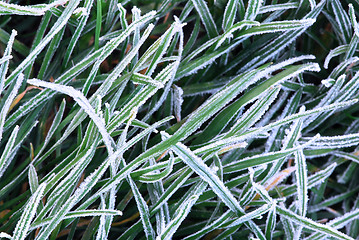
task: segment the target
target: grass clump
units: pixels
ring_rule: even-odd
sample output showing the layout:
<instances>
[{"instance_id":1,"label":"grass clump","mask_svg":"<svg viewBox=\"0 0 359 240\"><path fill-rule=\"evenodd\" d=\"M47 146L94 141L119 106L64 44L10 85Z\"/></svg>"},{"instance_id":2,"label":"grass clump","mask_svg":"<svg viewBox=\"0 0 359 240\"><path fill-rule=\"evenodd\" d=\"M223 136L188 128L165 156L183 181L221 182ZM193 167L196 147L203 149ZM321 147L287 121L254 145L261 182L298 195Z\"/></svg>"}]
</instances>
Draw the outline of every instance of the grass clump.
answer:
<instances>
[{"instance_id":1,"label":"grass clump","mask_svg":"<svg viewBox=\"0 0 359 240\"><path fill-rule=\"evenodd\" d=\"M0 237L12 239L321 239L353 239L359 235L358 159L359 128L358 115L359 78L357 50L359 32L356 17L359 5L355 2L334 0L289 1L285 2L253 0L206 1L202 0L177 1L57 0L30 5L25 1L0 1L0 93Z\"/></svg>"}]
</instances>

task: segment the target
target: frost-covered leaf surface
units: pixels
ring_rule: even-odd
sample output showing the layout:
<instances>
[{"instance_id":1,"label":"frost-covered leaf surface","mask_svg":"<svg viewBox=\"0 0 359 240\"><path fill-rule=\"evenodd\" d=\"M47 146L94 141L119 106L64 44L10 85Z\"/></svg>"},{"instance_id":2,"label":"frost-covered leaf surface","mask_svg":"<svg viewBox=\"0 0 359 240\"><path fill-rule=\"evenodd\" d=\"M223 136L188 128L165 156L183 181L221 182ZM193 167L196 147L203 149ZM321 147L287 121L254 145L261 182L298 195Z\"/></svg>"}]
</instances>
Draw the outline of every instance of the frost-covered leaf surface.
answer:
<instances>
[{"instance_id":1,"label":"frost-covered leaf surface","mask_svg":"<svg viewBox=\"0 0 359 240\"><path fill-rule=\"evenodd\" d=\"M104 0L13 1L0 1L0 238L10 239L257 239L355 239L359 234L359 164L359 73L358 60L359 26L357 21L359 3L345 0L274 1L250 0L209 1L203 0L126 1Z\"/></svg>"}]
</instances>

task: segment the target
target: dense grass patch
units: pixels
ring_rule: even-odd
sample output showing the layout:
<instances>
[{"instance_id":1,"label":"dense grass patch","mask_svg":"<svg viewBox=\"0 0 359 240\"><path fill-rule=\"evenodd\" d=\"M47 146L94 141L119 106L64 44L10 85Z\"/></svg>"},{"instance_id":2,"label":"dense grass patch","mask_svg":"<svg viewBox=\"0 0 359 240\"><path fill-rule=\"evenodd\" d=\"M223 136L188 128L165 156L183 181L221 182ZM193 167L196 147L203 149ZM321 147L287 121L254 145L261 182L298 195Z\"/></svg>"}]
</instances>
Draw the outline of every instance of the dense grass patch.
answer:
<instances>
[{"instance_id":1,"label":"dense grass patch","mask_svg":"<svg viewBox=\"0 0 359 240\"><path fill-rule=\"evenodd\" d=\"M333 0L280 1L242 0L192 1L170 0L161 1L75 0L45 1L36 5L27 1L0 1L0 237L12 239L209 239L353 239L359 235L358 155L359 131L359 73L357 51L359 39L359 27L356 18L359 7L357 2Z\"/></svg>"}]
</instances>

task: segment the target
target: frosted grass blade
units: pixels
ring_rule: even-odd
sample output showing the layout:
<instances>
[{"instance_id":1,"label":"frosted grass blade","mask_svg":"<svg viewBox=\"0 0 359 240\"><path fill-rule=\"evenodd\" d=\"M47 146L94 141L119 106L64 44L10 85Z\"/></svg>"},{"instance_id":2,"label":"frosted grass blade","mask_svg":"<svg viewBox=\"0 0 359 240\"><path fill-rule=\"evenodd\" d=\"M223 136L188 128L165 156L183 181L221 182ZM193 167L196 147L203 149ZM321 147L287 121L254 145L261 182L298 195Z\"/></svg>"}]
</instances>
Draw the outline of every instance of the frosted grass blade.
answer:
<instances>
[{"instance_id":1,"label":"frosted grass blade","mask_svg":"<svg viewBox=\"0 0 359 240\"><path fill-rule=\"evenodd\" d=\"M203 23L207 31L208 36L211 38L213 38L217 36L218 34L217 28L214 21L212 16L205 1L203 0L191 0Z\"/></svg>"},{"instance_id":2,"label":"frosted grass blade","mask_svg":"<svg viewBox=\"0 0 359 240\"><path fill-rule=\"evenodd\" d=\"M279 86L274 88L267 91L267 92L263 93L264 96L258 100L252 105L250 109L245 112L236 122L231 128L225 135L226 138L232 136L234 136L234 134L241 134L256 123L268 109L277 96L280 90Z\"/></svg>"},{"instance_id":3,"label":"frosted grass blade","mask_svg":"<svg viewBox=\"0 0 359 240\"><path fill-rule=\"evenodd\" d=\"M2 135L4 131L5 119L15 98L22 83L24 79L24 75L22 74L20 74L16 80L16 82L6 100L0 112L0 142L2 139Z\"/></svg>"},{"instance_id":4,"label":"frosted grass blade","mask_svg":"<svg viewBox=\"0 0 359 240\"><path fill-rule=\"evenodd\" d=\"M8 163L10 157L13 152L16 138L18 134L19 128L19 126L16 126L12 132L10 136L7 140L7 142L5 148L2 153L0 159L0 177L2 176L7 167L9 163L9 161Z\"/></svg>"},{"instance_id":5,"label":"frosted grass blade","mask_svg":"<svg viewBox=\"0 0 359 240\"><path fill-rule=\"evenodd\" d=\"M28 47L21 42L19 40L15 39L12 46L15 52L17 52L24 56L26 56L28 55L30 51ZM10 34L4 30L0 28L0 42L7 45L10 39L11 34Z\"/></svg>"},{"instance_id":6,"label":"frosted grass blade","mask_svg":"<svg viewBox=\"0 0 359 240\"><path fill-rule=\"evenodd\" d=\"M250 0L249 2L248 0L248 5L245 14L244 19L247 20L255 20L256 17L259 12L260 9L263 3L263 1L261 0Z\"/></svg>"},{"instance_id":7,"label":"frosted grass blade","mask_svg":"<svg viewBox=\"0 0 359 240\"><path fill-rule=\"evenodd\" d=\"M276 227L276 217L277 219L276 212L276 206L277 205L273 204L271 209L270 210L268 214L265 231L266 237L269 240L271 240L275 229Z\"/></svg>"},{"instance_id":8,"label":"frosted grass blade","mask_svg":"<svg viewBox=\"0 0 359 240\"><path fill-rule=\"evenodd\" d=\"M343 193L330 197L323 201L317 204L310 206L308 212L311 213L317 212L332 206L341 202L345 199L347 199L349 198L357 192L358 188L357 187Z\"/></svg>"},{"instance_id":9,"label":"frosted grass blade","mask_svg":"<svg viewBox=\"0 0 359 240\"><path fill-rule=\"evenodd\" d=\"M156 240L168 240L172 239L173 234L175 233L179 226L186 217L195 203L197 201L198 197L197 195L193 195L193 196L189 198L187 202L181 206L176 210L177 214L175 216L165 229L163 233L157 237L156 236Z\"/></svg>"},{"instance_id":10,"label":"frosted grass blade","mask_svg":"<svg viewBox=\"0 0 359 240\"><path fill-rule=\"evenodd\" d=\"M117 115L113 117L107 127L109 132L111 132L115 130L129 115L129 110L135 108L135 107L139 107L147 101L151 96L155 94L158 88L158 87L151 86L147 85L139 90L137 94L127 103ZM154 81L163 83L164 84L172 78L175 73L175 69L177 68L177 64L175 63L171 63L158 74L154 79Z\"/></svg>"},{"instance_id":11,"label":"frosted grass blade","mask_svg":"<svg viewBox=\"0 0 359 240\"><path fill-rule=\"evenodd\" d=\"M122 212L117 210L112 210L106 209L102 210L94 209L90 209L86 210L76 211L71 211L63 218L66 219L76 218L85 217L102 216L111 215L122 215ZM51 221L51 217L38 221L36 221L31 224L30 230L34 230L40 227L42 227L44 226Z\"/></svg>"},{"instance_id":12,"label":"frosted grass blade","mask_svg":"<svg viewBox=\"0 0 359 240\"><path fill-rule=\"evenodd\" d=\"M284 217L291 221L298 224L303 225L307 228L313 230L313 231L322 233L328 236L335 237L333 238L340 239L346 239L350 240L354 239L333 228L322 224L320 224L308 218L303 217L296 214L291 211L280 206L277 206L276 209L278 213L279 214Z\"/></svg>"},{"instance_id":13,"label":"frosted grass blade","mask_svg":"<svg viewBox=\"0 0 359 240\"><path fill-rule=\"evenodd\" d=\"M68 190L71 189L80 177L84 170L91 160L94 154L95 147L94 146L82 152L75 157L73 161L70 162L67 166L62 168L58 173L50 173L43 179L48 181L47 189L45 190L45 194L50 193L46 204L38 215L36 219L37 221L43 219L50 210L58 201L58 197L65 195ZM62 177L67 176L64 178ZM53 189L51 188L56 187Z\"/></svg>"},{"instance_id":14,"label":"frosted grass blade","mask_svg":"<svg viewBox=\"0 0 359 240\"><path fill-rule=\"evenodd\" d=\"M197 232L184 238L186 240L190 240L199 239L204 235L214 230L222 227L230 218L235 216L235 214L229 210L223 214L215 221L212 224L208 225Z\"/></svg>"},{"instance_id":15,"label":"frosted grass blade","mask_svg":"<svg viewBox=\"0 0 359 240\"><path fill-rule=\"evenodd\" d=\"M345 135L337 136L326 137L322 137L318 138L316 142L309 146L312 149L323 149L330 148L328 149L335 148L342 148L357 145L359 141L359 134L349 134Z\"/></svg>"},{"instance_id":16,"label":"frosted grass blade","mask_svg":"<svg viewBox=\"0 0 359 240\"><path fill-rule=\"evenodd\" d=\"M200 28L200 22L198 18L193 29L193 30L190 37L187 42L185 46L184 45L183 56L187 56L188 55L190 50L192 50L192 48L198 36ZM199 48L194 49L196 50ZM181 61L184 62L184 60Z\"/></svg>"},{"instance_id":17,"label":"frosted grass blade","mask_svg":"<svg viewBox=\"0 0 359 240\"><path fill-rule=\"evenodd\" d=\"M94 122L98 128L103 138L103 140L110 155L113 153L113 148L112 146L113 140L108 132L107 132L104 119L97 115L91 105L81 92L80 92L72 87L46 82L40 80L34 79L30 79L32 80L28 80L28 83L38 86L49 88L55 91L57 91L72 97L90 117Z\"/></svg>"},{"instance_id":18,"label":"frosted grass blade","mask_svg":"<svg viewBox=\"0 0 359 240\"><path fill-rule=\"evenodd\" d=\"M173 212L180 208L181 206L185 205L188 200L189 199L193 196L200 196L208 186L208 183L204 181L200 180L200 178L197 178L194 182L194 183L189 189L176 203L172 205L170 210ZM216 168L212 163L212 171L215 171L215 167Z\"/></svg>"},{"instance_id":19,"label":"frosted grass blade","mask_svg":"<svg viewBox=\"0 0 359 240\"><path fill-rule=\"evenodd\" d=\"M1 57L0 70L0 93L2 93L4 88L6 75L8 70L9 64L9 59L12 58L11 54L15 38L16 34L17 36L17 31L13 29L9 39L5 50L2 59Z\"/></svg>"},{"instance_id":20,"label":"frosted grass blade","mask_svg":"<svg viewBox=\"0 0 359 240\"><path fill-rule=\"evenodd\" d=\"M176 145L172 147L173 151L194 171L205 181L206 181L217 195L237 216L241 216L244 214L244 210L240 206L238 202L234 197L229 190L219 178L213 172L206 164L189 149L181 143L177 143ZM258 228L251 220L248 224L253 228L256 234L264 236ZM166 133L162 132L164 136L169 137Z\"/></svg>"},{"instance_id":21,"label":"frosted grass blade","mask_svg":"<svg viewBox=\"0 0 359 240\"><path fill-rule=\"evenodd\" d=\"M30 163L28 174L29 184L31 193L34 194L38 188L39 186L38 177L35 167L31 164Z\"/></svg>"},{"instance_id":22,"label":"frosted grass blade","mask_svg":"<svg viewBox=\"0 0 359 240\"><path fill-rule=\"evenodd\" d=\"M183 100L184 102L183 95L183 89L180 87L176 85L173 85L173 102L174 114L178 123L179 122L181 121L181 115Z\"/></svg>"},{"instance_id":23,"label":"frosted grass blade","mask_svg":"<svg viewBox=\"0 0 359 240\"><path fill-rule=\"evenodd\" d=\"M264 204L264 205L248 213L232 222L228 225L222 227L229 228L240 225L241 224L255 218L259 218L263 216L266 213L271 210L272 206L268 204Z\"/></svg>"},{"instance_id":24,"label":"frosted grass blade","mask_svg":"<svg viewBox=\"0 0 359 240\"><path fill-rule=\"evenodd\" d=\"M344 158L348 160L352 161L359 164L359 157L353 154L348 153L340 151L335 151L334 150L333 155Z\"/></svg>"},{"instance_id":25,"label":"frosted grass blade","mask_svg":"<svg viewBox=\"0 0 359 240\"><path fill-rule=\"evenodd\" d=\"M94 194L85 202L79 207L79 211L84 209L90 204L98 198L99 198L102 193L106 192L121 181L132 171L139 165L145 161L138 162L132 161L132 162L122 169L111 179L107 182ZM127 150L140 140L145 136L153 131L162 124L171 119L172 119L172 117L168 117L152 125L143 131L138 134L134 137L128 141L127 140L126 144L119 149L117 149L118 154L119 153L124 152Z\"/></svg>"},{"instance_id":26,"label":"frosted grass blade","mask_svg":"<svg viewBox=\"0 0 359 240\"><path fill-rule=\"evenodd\" d=\"M228 123L239 110L242 107L254 100L270 87L280 83L305 71L318 71L320 67L316 64L302 64L304 65L290 66L285 70L270 78L249 91L240 98L234 102L216 116L213 121L209 124L201 135L202 141L212 138L216 135L219 134ZM280 63L267 68L265 70L259 71L257 69L256 75L252 76L254 82L258 79L258 80L265 76L273 72L298 61L308 58L312 58L313 56L308 55L295 58L289 59ZM241 73L238 78L239 79L243 77ZM222 91L220 91L215 94L218 94ZM228 85L234 81L231 81ZM248 74L243 74L244 76Z\"/></svg>"},{"instance_id":27,"label":"frosted grass blade","mask_svg":"<svg viewBox=\"0 0 359 240\"><path fill-rule=\"evenodd\" d=\"M307 29L302 29L297 30L289 31L281 35L262 48L257 50L250 58L252 60L247 60L245 65L238 71L239 73L248 70L255 68L259 66L278 54L281 51L292 42ZM310 18L315 19L322 10L326 1L321 1L312 11L305 16L305 19ZM243 56L239 55L237 59L228 64L227 71L231 69L237 65L237 64L243 60Z\"/></svg>"},{"instance_id":28,"label":"frosted grass blade","mask_svg":"<svg viewBox=\"0 0 359 240\"><path fill-rule=\"evenodd\" d=\"M345 107L352 105L358 102L357 98L352 100L346 101L338 103L330 104L323 107L321 107L314 109L305 111L301 113L294 114L277 121L256 129L251 130L247 133L246 133L242 135L248 134L252 134L259 131L261 132L265 130L273 129L275 127L283 125L288 123L294 120L314 114L315 114ZM355 136L353 136L354 138L355 140Z\"/></svg>"},{"instance_id":29,"label":"frosted grass blade","mask_svg":"<svg viewBox=\"0 0 359 240\"><path fill-rule=\"evenodd\" d=\"M0 232L0 238L3 238L12 239L12 236L4 232Z\"/></svg>"},{"instance_id":30,"label":"frosted grass blade","mask_svg":"<svg viewBox=\"0 0 359 240\"><path fill-rule=\"evenodd\" d=\"M0 64L2 64L6 62L7 62L7 61L12 59L12 58L11 54L10 56L3 56L0 60Z\"/></svg>"},{"instance_id":31,"label":"frosted grass blade","mask_svg":"<svg viewBox=\"0 0 359 240\"><path fill-rule=\"evenodd\" d=\"M346 213L342 216L336 218L332 220L327 223L328 227L331 227L335 229L340 229L345 226L349 223L353 221L354 219L358 219L359 217L359 209L355 209L355 210ZM310 239L317 240L322 239L326 235L319 233L315 233L311 235L306 239Z\"/></svg>"},{"instance_id":32,"label":"frosted grass blade","mask_svg":"<svg viewBox=\"0 0 359 240\"><path fill-rule=\"evenodd\" d=\"M276 4L264 6L260 6L262 7L260 8L258 14L263 14L263 13L279 11L284 10L296 8L298 7L298 3L294 2L290 2L288 3Z\"/></svg>"},{"instance_id":33,"label":"frosted grass blade","mask_svg":"<svg viewBox=\"0 0 359 240\"><path fill-rule=\"evenodd\" d=\"M182 57L184 40L184 35L182 27L185 24L181 24L177 18L175 17L176 24L177 24L179 29L178 30L177 35L175 35L175 39L172 42L173 46L176 45L177 40L176 39L177 36L179 38L178 49L178 55L175 59L175 63L174 65L173 72L174 74L169 75L169 79L168 79L165 87L161 96L157 102L152 108L145 116L142 121L147 121L164 103L166 100L170 91L172 84L174 80L175 74L177 71ZM173 51L169 49L168 51Z\"/></svg>"},{"instance_id":34,"label":"frosted grass blade","mask_svg":"<svg viewBox=\"0 0 359 240\"><path fill-rule=\"evenodd\" d=\"M183 222L198 199L198 198L203 192L207 187L209 185L205 182L203 181L199 181L194 185L190 189L174 206L175 211L173 219L170 221L164 230L158 237L160 239L170 239L172 236L177 230L181 224Z\"/></svg>"},{"instance_id":35,"label":"frosted grass blade","mask_svg":"<svg viewBox=\"0 0 359 240\"><path fill-rule=\"evenodd\" d=\"M90 99L90 103L93 103L95 99L95 96L100 96L104 97L111 88L112 85L117 76L119 76L121 72L125 69L126 65L130 62L137 52L147 37L148 37L154 26L150 23L148 27L145 31L138 44L138 45L134 46L133 48L126 56L114 69L108 76L103 83L97 90ZM63 140L67 138L69 134L71 134L82 120L87 116L83 111L79 111L74 117L62 136L62 137L57 143L57 145L61 144ZM131 76L127 73L123 78L124 85L126 81ZM53 146L54 149L57 146Z\"/></svg>"},{"instance_id":36,"label":"frosted grass blade","mask_svg":"<svg viewBox=\"0 0 359 240\"><path fill-rule=\"evenodd\" d=\"M250 28L241 32L237 35L236 36L235 40L261 34L268 33L287 31L291 31L304 28L304 29L309 27L315 23L315 19L312 19L308 18L310 19L287 21L282 21L266 23L263 23L257 26L253 26Z\"/></svg>"},{"instance_id":37,"label":"frosted grass blade","mask_svg":"<svg viewBox=\"0 0 359 240\"><path fill-rule=\"evenodd\" d=\"M351 38L352 29L351 27L350 20L347 14L344 10L342 6L340 1L336 0L332 0L331 2L331 6L332 6L334 12L335 18L338 24L337 25L339 28L341 34L340 37L341 37L344 44L349 42Z\"/></svg>"},{"instance_id":38,"label":"frosted grass blade","mask_svg":"<svg viewBox=\"0 0 359 240\"><path fill-rule=\"evenodd\" d=\"M354 34L349 44L347 51L345 55L345 59L348 59L354 56L356 51L356 46L357 46L359 41L359 37L355 34Z\"/></svg>"},{"instance_id":39,"label":"frosted grass blade","mask_svg":"<svg viewBox=\"0 0 359 240\"><path fill-rule=\"evenodd\" d=\"M178 143L172 147L173 151L188 165L205 181L210 185L213 190L218 196L218 197L222 199L229 208L239 216L243 214L243 209L239 205L237 201L230 192L221 181L212 171L208 166L203 163L203 160L198 157L184 145L180 143ZM164 136L169 137L168 134Z\"/></svg>"},{"instance_id":40,"label":"frosted grass blade","mask_svg":"<svg viewBox=\"0 0 359 240\"><path fill-rule=\"evenodd\" d=\"M33 122L31 121L30 123L26 124L22 124L19 129L17 135L15 142L15 144L12 148L10 153L7 157L7 161L5 162L5 166L3 166L2 171L4 171L5 170L7 166L15 156L18 150L23 143L23 142L30 133L34 128L37 125L38 121ZM0 195L1 196L7 192L9 190L5 187L0 189ZM17 179L15 178L14 182L16 182ZM24 174L26 174L26 171L24 171ZM2 172L0 174L1 175L4 173Z\"/></svg>"},{"instance_id":41,"label":"frosted grass blade","mask_svg":"<svg viewBox=\"0 0 359 240\"><path fill-rule=\"evenodd\" d=\"M50 8L55 7L58 5L64 4L68 1L66 0L59 0L55 1L51 2L53 3L45 4L30 5L24 6L18 5L5 2L0 2L0 15L24 15L39 16L45 14L45 12L50 10Z\"/></svg>"},{"instance_id":42,"label":"frosted grass blade","mask_svg":"<svg viewBox=\"0 0 359 240\"><path fill-rule=\"evenodd\" d=\"M259 22L247 20L243 20L243 21L237 23L230 27L222 34L218 40L217 44L216 45L215 49L219 48L226 39L233 37L232 33L236 31L241 30L242 28L250 26L250 27L254 26L258 26L260 25ZM261 34L260 32L259 34Z\"/></svg>"},{"instance_id":43,"label":"frosted grass blade","mask_svg":"<svg viewBox=\"0 0 359 240\"><path fill-rule=\"evenodd\" d=\"M146 236L147 239L154 239L155 233L151 224L150 219L149 210L145 200L144 200L135 184L132 179L128 178L128 181L130 185L136 201L137 207L139 211Z\"/></svg>"},{"instance_id":44,"label":"frosted grass blade","mask_svg":"<svg viewBox=\"0 0 359 240\"><path fill-rule=\"evenodd\" d=\"M149 171L139 177L139 181L147 183L156 182L166 177L172 172L173 168L174 160L175 160L174 156L170 153L170 159L166 165L164 170L162 172L158 173L159 172L152 173Z\"/></svg>"},{"instance_id":45,"label":"frosted grass blade","mask_svg":"<svg viewBox=\"0 0 359 240\"><path fill-rule=\"evenodd\" d=\"M133 83L141 85L148 85L153 86L159 88L163 88L164 86L162 82L159 82L154 80L150 77L139 73L133 73L130 79Z\"/></svg>"},{"instance_id":46,"label":"frosted grass blade","mask_svg":"<svg viewBox=\"0 0 359 240\"><path fill-rule=\"evenodd\" d=\"M62 28L54 37L47 48L47 50L42 62L40 69L38 73L37 78L42 79L44 79L45 73L46 73L52 59L62 39L64 34L65 28Z\"/></svg>"},{"instance_id":47,"label":"frosted grass blade","mask_svg":"<svg viewBox=\"0 0 359 240\"><path fill-rule=\"evenodd\" d=\"M48 33L43 39L29 54L24 61L22 61L20 65L16 68L6 80L5 82L5 86L9 84L14 78L18 76L18 74L22 72L28 66L32 63L32 62L37 56L47 45L60 30L64 27L71 16L73 12L80 2L80 1L76 0L74 1L70 1L69 3L61 15L52 27Z\"/></svg>"},{"instance_id":48,"label":"frosted grass blade","mask_svg":"<svg viewBox=\"0 0 359 240\"><path fill-rule=\"evenodd\" d=\"M96 240L105 239L107 238L106 234L105 225L105 220L106 222L105 216L100 216L100 221L97 232ZM100 207L101 209L105 209L106 205L105 201L106 201L104 196L102 194L101 198L101 202Z\"/></svg>"},{"instance_id":49,"label":"frosted grass blade","mask_svg":"<svg viewBox=\"0 0 359 240\"><path fill-rule=\"evenodd\" d=\"M149 24L149 25L144 32L137 45L133 47L123 59L113 70L108 76L105 80L104 82L96 92L95 95L99 95L103 97L105 96L108 91L109 91L117 76L119 76L126 67L129 64L140 49L140 48L149 36L154 27L154 25L153 24Z\"/></svg>"},{"instance_id":50,"label":"frosted grass blade","mask_svg":"<svg viewBox=\"0 0 359 240\"><path fill-rule=\"evenodd\" d=\"M132 71L135 71L140 69L147 58L150 57L152 58L150 63L146 70L146 75L147 75L151 76L161 59L170 45L170 43L176 33L180 33L182 36L180 39L183 39L182 31L182 27L186 24L181 23L179 19L175 17L175 21L165 34L155 42L152 46L154 46L154 47L147 50L143 56L136 65ZM176 70L177 68L182 55L183 40L181 40L181 41L179 45L178 56L178 57L176 65ZM155 51L153 55L155 56L150 56L151 52L151 51Z\"/></svg>"},{"instance_id":51,"label":"frosted grass blade","mask_svg":"<svg viewBox=\"0 0 359 240\"><path fill-rule=\"evenodd\" d=\"M222 25L222 29L225 31L229 29L233 25L235 18L237 10L237 6L238 6L236 1L234 0L229 0L227 3L224 13L224 15Z\"/></svg>"},{"instance_id":52,"label":"frosted grass blade","mask_svg":"<svg viewBox=\"0 0 359 240\"><path fill-rule=\"evenodd\" d=\"M293 153L300 148L301 148L301 146L297 146L297 147L287 149L275 152L271 152L257 155L234 161L233 160L230 164L223 166L223 170L226 174L239 171L249 167L254 167L258 165L272 162L280 158L282 158L288 156Z\"/></svg>"},{"instance_id":53,"label":"frosted grass blade","mask_svg":"<svg viewBox=\"0 0 359 240\"><path fill-rule=\"evenodd\" d=\"M322 183L332 174L335 169L337 165L335 162L324 169L308 177L308 189L312 187ZM283 188L282 191L283 196L287 197L292 196L297 194L297 187L295 183L294 185L293 185L286 187Z\"/></svg>"},{"instance_id":54,"label":"frosted grass blade","mask_svg":"<svg viewBox=\"0 0 359 240\"><path fill-rule=\"evenodd\" d=\"M355 12L353 5L350 3L348 4L349 8L349 15L355 35L357 35L359 38L359 34L358 23L356 19Z\"/></svg>"},{"instance_id":55,"label":"frosted grass blade","mask_svg":"<svg viewBox=\"0 0 359 240\"><path fill-rule=\"evenodd\" d=\"M63 101L62 101L58 111L55 116L50 128L47 133L45 140L41 148L37 153L34 159L32 160L35 162L45 149L46 145L47 146L51 139L53 135L57 129L60 124L64 113L66 103L64 98Z\"/></svg>"},{"instance_id":56,"label":"frosted grass blade","mask_svg":"<svg viewBox=\"0 0 359 240\"><path fill-rule=\"evenodd\" d=\"M298 198L298 207L299 215L304 216L306 216L307 209L308 203L308 188L307 190L308 182L307 169L306 164L306 160L302 149L301 149L295 152L295 163L296 169L295 174L296 172Z\"/></svg>"},{"instance_id":57,"label":"frosted grass blade","mask_svg":"<svg viewBox=\"0 0 359 240\"><path fill-rule=\"evenodd\" d=\"M344 72L348 67L349 66L354 63L358 61L359 61L359 58L355 56L353 57L340 62L332 71L328 77L328 79L335 79L337 78L344 73Z\"/></svg>"},{"instance_id":58,"label":"frosted grass blade","mask_svg":"<svg viewBox=\"0 0 359 240\"><path fill-rule=\"evenodd\" d=\"M36 213L37 208L43 196L44 191L46 186L46 183L42 183L28 201L24 209L20 219L17 224L13 234L13 240L20 240L25 239L28 233L32 219L33 219Z\"/></svg>"},{"instance_id":59,"label":"frosted grass blade","mask_svg":"<svg viewBox=\"0 0 359 240\"><path fill-rule=\"evenodd\" d=\"M214 38L211 39L202 44L202 45L197 47L181 61L181 65L182 63L183 65L187 63L202 52L207 49L211 47L220 37L219 35L218 37ZM185 46L185 50L187 50L186 48ZM196 30L195 28L194 30Z\"/></svg>"},{"instance_id":60,"label":"frosted grass blade","mask_svg":"<svg viewBox=\"0 0 359 240\"><path fill-rule=\"evenodd\" d=\"M91 10L93 4L93 0L86 0L84 4L84 12L85 12L80 18L79 24L78 24L74 33L71 38L70 42L66 51L63 62L63 66L67 66L71 55L75 47L75 45L78 41L84 28L89 16L89 14L88 14Z\"/></svg>"},{"instance_id":61,"label":"frosted grass blade","mask_svg":"<svg viewBox=\"0 0 359 240\"><path fill-rule=\"evenodd\" d=\"M67 199L60 209L56 212L48 225L41 229L36 239L37 240L44 240L48 238L52 231L63 219L70 210L76 204L90 191L103 175L110 165L119 155L122 152L118 150L107 159L94 171L84 180L69 199ZM123 174L123 170L119 172L123 178L127 176Z\"/></svg>"},{"instance_id":62,"label":"frosted grass blade","mask_svg":"<svg viewBox=\"0 0 359 240\"><path fill-rule=\"evenodd\" d=\"M101 53L99 57L92 68L91 72L88 77L82 90L85 96L86 96L93 81L96 75L101 63L115 50L117 46L125 40L132 32L136 31L137 27L139 27L143 25L154 17L155 13L155 11L151 11L137 20L138 21L135 21L124 30L121 34L121 35L116 38L110 40L102 49Z\"/></svg>"},{"instance_id":63,"label":"frosted grass blade","mask_svg":"<svg viewBox=\"0 0 359 240\"><path fill-rule=\"evenodd\" d=\"M119 3L117 1L113 0L111 0L109 6L109 11L107 13L105 24L105 28L108 29L110 28L114 20L116 11L117 10L119 9L115 6Z\"/></svg>"}]
</instances>

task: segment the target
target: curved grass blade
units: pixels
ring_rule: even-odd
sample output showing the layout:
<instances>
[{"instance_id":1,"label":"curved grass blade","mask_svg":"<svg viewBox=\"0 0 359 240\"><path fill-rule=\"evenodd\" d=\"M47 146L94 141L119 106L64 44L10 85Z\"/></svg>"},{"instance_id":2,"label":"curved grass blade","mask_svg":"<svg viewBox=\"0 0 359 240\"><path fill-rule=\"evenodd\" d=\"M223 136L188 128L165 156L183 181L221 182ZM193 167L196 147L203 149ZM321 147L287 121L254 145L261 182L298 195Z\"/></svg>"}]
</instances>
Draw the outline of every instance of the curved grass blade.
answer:
<instances>
[{"instance_id":1,"label":"curved grass blade","mask_svg":"<svg viewBox=\"0 0 359 240\"><path fill-rule=\"evenodd\" d=\"M28 83L38 86L40 86L52 89L52 90L57 91L72 97L90 117L94 122L98 128L100 133L101 133L103 140L109 153L109 154L113 154L113 148L112 146L113 140L110 135L107 131L105 126L105 122L103 118L97 115L91 105L81 92L80 92L72 87L46 82L40 80L34 79L30 79L32 80L28 80Z\"/></svg>"},{"instance_id":2,"label":"curved grass blade","mask_svg":"<svg viewBox=\"0 0 359 240\"><path fill-rule=\"evenodd\" d=\"M24 6L18 5L0 1L0 15L24 15L39 16L45 14L45 12L50 10L50 8L55 7L58 5L64 4L68 1L66 0L59 0L55 1L51 2L53 3L45 4L30 5Z\"/></svg>"}]
</instances>

